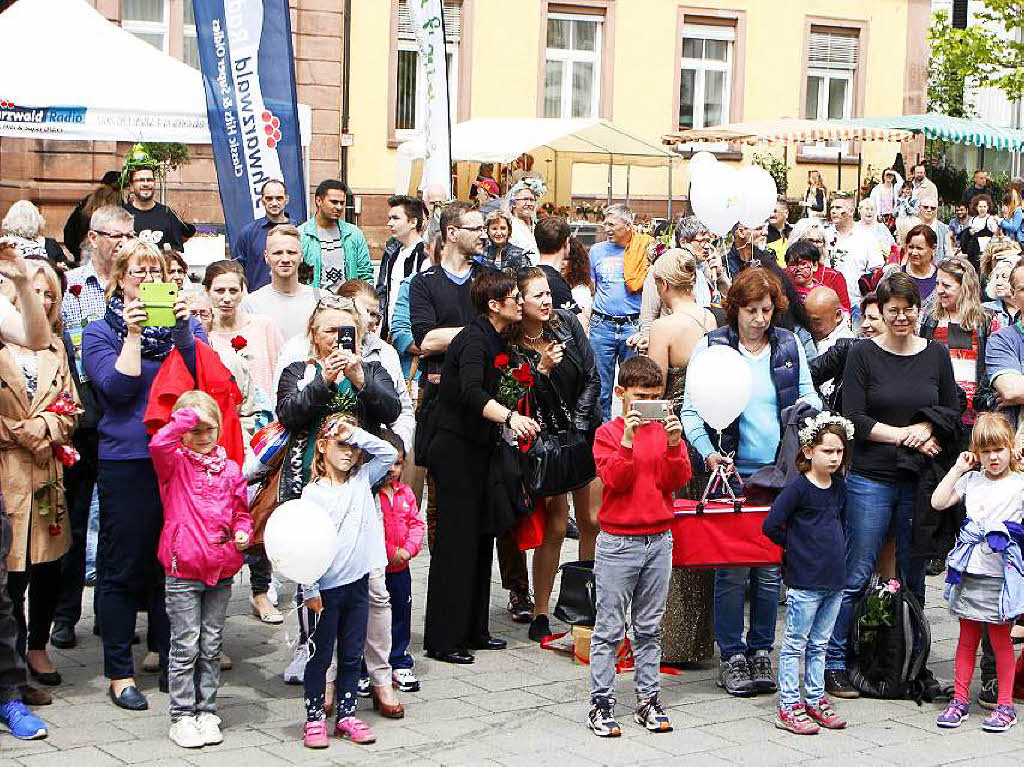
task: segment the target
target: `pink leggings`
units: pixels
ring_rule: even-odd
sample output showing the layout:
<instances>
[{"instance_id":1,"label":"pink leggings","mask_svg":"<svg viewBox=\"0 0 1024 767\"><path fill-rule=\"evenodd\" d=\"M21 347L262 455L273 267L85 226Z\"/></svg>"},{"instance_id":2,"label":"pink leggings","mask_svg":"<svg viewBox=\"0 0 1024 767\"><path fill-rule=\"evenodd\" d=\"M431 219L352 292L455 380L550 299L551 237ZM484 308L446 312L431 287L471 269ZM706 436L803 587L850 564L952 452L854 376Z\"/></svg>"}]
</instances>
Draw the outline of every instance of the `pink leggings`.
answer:
<instances>
[{"instance_id":1,"label":"pink leggings","mask_svg":"<svg viewBox=\"0 0 1024 767\"><path fill-rule=\"evenodd\" d=\"M1010 634L1012 623L993 624L966 619L960 619L960 635L955 657L955 674L954 683L956 699L963 702L970 701L969 690L975 666L977 649L982 637L983 628L987 625L989 637L995 656L998 686L998 704L1012 706L1014 701L1012 695L1015 671L1015 656Z\"/></svg>"}]
</instances>

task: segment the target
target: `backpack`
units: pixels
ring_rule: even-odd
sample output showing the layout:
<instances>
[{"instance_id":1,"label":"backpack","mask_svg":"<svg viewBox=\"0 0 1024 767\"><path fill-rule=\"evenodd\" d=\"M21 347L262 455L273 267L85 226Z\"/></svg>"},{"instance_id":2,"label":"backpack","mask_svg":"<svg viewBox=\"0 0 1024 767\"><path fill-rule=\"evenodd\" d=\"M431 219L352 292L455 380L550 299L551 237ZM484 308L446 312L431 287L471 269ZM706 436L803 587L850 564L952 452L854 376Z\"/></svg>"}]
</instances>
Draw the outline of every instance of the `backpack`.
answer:
<instances>
[{"instance_id":1,"label":"backpack","mask_svg":"<svg viewBox=\"0 0 1024 767\"><path fill-rule=\"evenodd\" d=\"M848 646L847 671L852 684L866 697L893 699L912 699L919 703L928 696L922 678L929 655L931 636L929 624L916 597L896 580L887 584L871 585L855 606ZM894 594L891 589L891 584L899 585ZM878 609L884 599L885 609ZM878 619L884 613L885 619Z\"/></svg>"}]
</instances>

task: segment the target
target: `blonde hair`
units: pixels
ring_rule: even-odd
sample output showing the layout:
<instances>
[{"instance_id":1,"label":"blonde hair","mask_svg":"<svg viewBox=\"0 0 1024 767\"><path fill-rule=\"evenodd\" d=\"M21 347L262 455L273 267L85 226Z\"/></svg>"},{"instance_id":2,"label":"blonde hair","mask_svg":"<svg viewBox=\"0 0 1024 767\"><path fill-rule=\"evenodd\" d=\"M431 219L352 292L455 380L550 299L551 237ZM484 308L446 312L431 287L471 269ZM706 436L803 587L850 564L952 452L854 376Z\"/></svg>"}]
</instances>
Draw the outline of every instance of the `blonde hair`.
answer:
<instances>
[{"instance_id":1,"label":"blonde hair","mask_svg":"<svg viewBox=\"0 0 1024 767\"><path fill-rule=\"evenodd\" d=\"M327 470L324 450L321 449L321 443L337 435L343 425L358 427L359 423L355 416L348 413L335 413L327 416L316 435L313 460L311 468L311 480L317 480L327 475ZM358 466L358 461L352 467L353 471Z\"/></svg>"},{"instance_id":2,"label":"blonde hair","mask_svg":"<svg viewBox=\"0 0 1024 767\"><path fill-rule=\"evenodd\" d=\"M686 293L692 293L696 282L697 272L697 260L692 250L686 247L667 250L652 266L654 278L663 282L670 287L679 289Z\"/></svg>"},{"instance_id":3,"label":"blonde hair","mask_svg":"<svg viewBox=\"0 0 1024 767\"><path fill-rule=\"evenodd\" d=\"M1002 235L996 235L991 238L980 259L980 277L987 281L998 261L1005 260L1015 263L1021 256L1021 245L1014 240Z\"/></svg>"},{"instance_id":4,"label":"blonde hair","mask_svg":"<svg viewBox=\"0 0 1024 767\"><path fill-rule=\"evenodd\" d=\"M290 224L281 224L273 227L268 233L266 239L268 241L273 237L277 237L284 236L291 237L301 242L301 235L298 229Z\"/></svg>"},{"instance_id":5,"label":"blonde hair","mask_svg":"<svg viewBox=\"0 0 1024 767\"><path fill-rule=\"evenodd\" d=\"M1010 452L1009 466L1011 471L1019 471L1019 463L1014 453L1015 435L1013 428L1007 419L999 414L990 411L979 414L972 430L969 450L977 455L981 450L1006 447Z\"/></svg>"},{"instance_id":6,"label":"blonde hair","mask_svg":"<svg viewBox=\"0 0 1024 767\"><path fill-rule=\"evenodd\" d=\"M136 259L137 263L148 263L161 269L162 281L167 281L167 264L159 249L151 243L141 240L132 240L116 254L106 292L106 297L108 301L113 295L121 290L120 282L124 280L132 259Z\"/></svg>"},{"instance_id":7,"label":"blonde hair","mask_svg":"<svg viewBox=\"0 0 1024 767\"><path fill-rule=\"evenodd\" d=\"M218 430L222 429L222 419L220 410L216 402L210 394L200 390L187 390L180 395L172 408L172 413L185 408L190 408L196 411L203 419L216 425Z\"/></svg>"},{"instance_id":8,"label":"blonde hair","mask_svg":"<svg viewBox=\"0 0 1024 767\"><path fill-rule=\"evenodd\" d=\"M365 326L362 316L352 299L338 296L328 293L323 293L311 313L307 323L306 334L310 349L310 356L315 357L316 353L314 342L314 335L319 317L326 311L335 310L350 314L358 336L361 339L365 331Z\"/></svg>"},{"instance_id":9,"label":"blonde hair","mask_svg":"<svg viewBox=\"0 0 1024 767\"><path fill-rule=\"evenodd\" d=\"M40 273L44 275L48 288L54 294L54 302L49 311L47 317L54 332L60 334L63 328L61 309L62 299L61 282L56 272L49 262L37 259L30 259L26 261L31 279Z\"/></svg>"},{"instance_id":10,"label":"blonde hair","mask_svg":"<svg viewBox=\"0 0 1024 767\"><path fill-rule=\"evenodd\" d=\"M980 283L973 265L965 257L946 257L938 264L937 270L951 277L958 283L960 288L956 307L959 325L966 330L980 330L989 320L989 315L982 305ZM940 303L936 300L933 313L936 320L950 319L942 308Z\"/></svg>"}]
</instances>

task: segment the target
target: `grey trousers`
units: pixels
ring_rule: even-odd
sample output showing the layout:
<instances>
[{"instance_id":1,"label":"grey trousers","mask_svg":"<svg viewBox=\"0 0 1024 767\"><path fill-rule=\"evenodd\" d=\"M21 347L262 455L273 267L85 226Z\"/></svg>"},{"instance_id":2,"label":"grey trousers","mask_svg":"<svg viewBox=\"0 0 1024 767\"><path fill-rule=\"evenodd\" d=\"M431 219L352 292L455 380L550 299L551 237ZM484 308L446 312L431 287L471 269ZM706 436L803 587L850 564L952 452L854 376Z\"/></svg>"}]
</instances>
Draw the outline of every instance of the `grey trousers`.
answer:
<instances>
[{"instance_id":1,"label":"grey trousers","mask_svg":"<svg viewBox=\"0 0 1024 767\"><path fill-rule=\"evenodd\" d=\"M165 584L165 602L170 625L170 647L168 675L170 698L170 714L173 722L182 717L216 711L216 697L220 682L220 668L223 631L231 592L231 578L223 579L214 586L209 586L200 581L167 576Z\"/></svg>"},{"instance_id":2,"label":"grey trousers","mask_svg":"<svg viewBox=\"0 0 1024 767\"><path fill-rule=\"evenodd\" d=\"M634 681L637 697L646 698L657 694L660 690L661 624L666 607L672 568L672 533L668 531L653 535L623 536L602 532L597 537L595 562L596 620L591 643L590 657L592 697L608 697L614 694L615 665L618 648L626 633L627 616L631 614L633 631Z\"/></svg>"},{"instance_id":3,"label":"grey trousers","mask_svg":"<svg viewBox=\"0 0 1024 767\"><path fill-rule=\"evenodd\" d=\"M11 700L20 700L19 686L27 684L27 678L25 666L16 648L17 628L13 604L6 585L7 577L6 559L10 550L12 539L12 532L10 522L3 505L3 499L0 495L0 702Z\"/></svg>"}]
</instances>

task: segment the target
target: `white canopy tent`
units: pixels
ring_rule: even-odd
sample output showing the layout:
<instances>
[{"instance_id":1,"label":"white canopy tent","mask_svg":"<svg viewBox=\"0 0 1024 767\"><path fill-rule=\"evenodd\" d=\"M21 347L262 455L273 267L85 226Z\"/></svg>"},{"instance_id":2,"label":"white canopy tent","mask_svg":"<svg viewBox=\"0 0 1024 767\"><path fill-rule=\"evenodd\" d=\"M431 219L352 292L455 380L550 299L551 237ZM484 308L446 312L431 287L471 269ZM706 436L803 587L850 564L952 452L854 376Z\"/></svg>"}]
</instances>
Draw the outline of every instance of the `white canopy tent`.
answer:
<instances>
[{"instance_id":1,"label":"white canopy tent","mask_svg":"<svg viewBox=\"0 0 1024 767\"><path fill-rule=\"evenodd\" d=\"M664 167L668 169L668 193L671 201L671 172L673 163L680 159L676 152L633 134L604 119L504 118L478 118L452 125L451 145L453 162L511 163L524 154L548 155L554 164L553 178L547 178L555 197L561 202L568 200L569 194L558 185L563 175L567 190L571 185L571 165L576 163L609 165L609 197L611 193L612 166ZM410 189L414 181L414 164L425 156L424 140L421 135L398 146L399 165L396 174L396 191L403 193Z\"/></svg>"},{"instance_id":2,"label":"white canopy tent","mask_svg":"<svg viewBox=\"0 0 1024 767\"><path fill-rule=\"evenodd\" d=\"M0 15L0 36L5 64L0 70L0 137L73 140L176 142L204 144L211 143L202 77L200 73L110 22L83 0L19 0ZM301 146L308 147L311 139L311 109L299 104ZM45 39L45 50L58 53L41 55L40 41Z\"/></svg>"}]
</instances>

